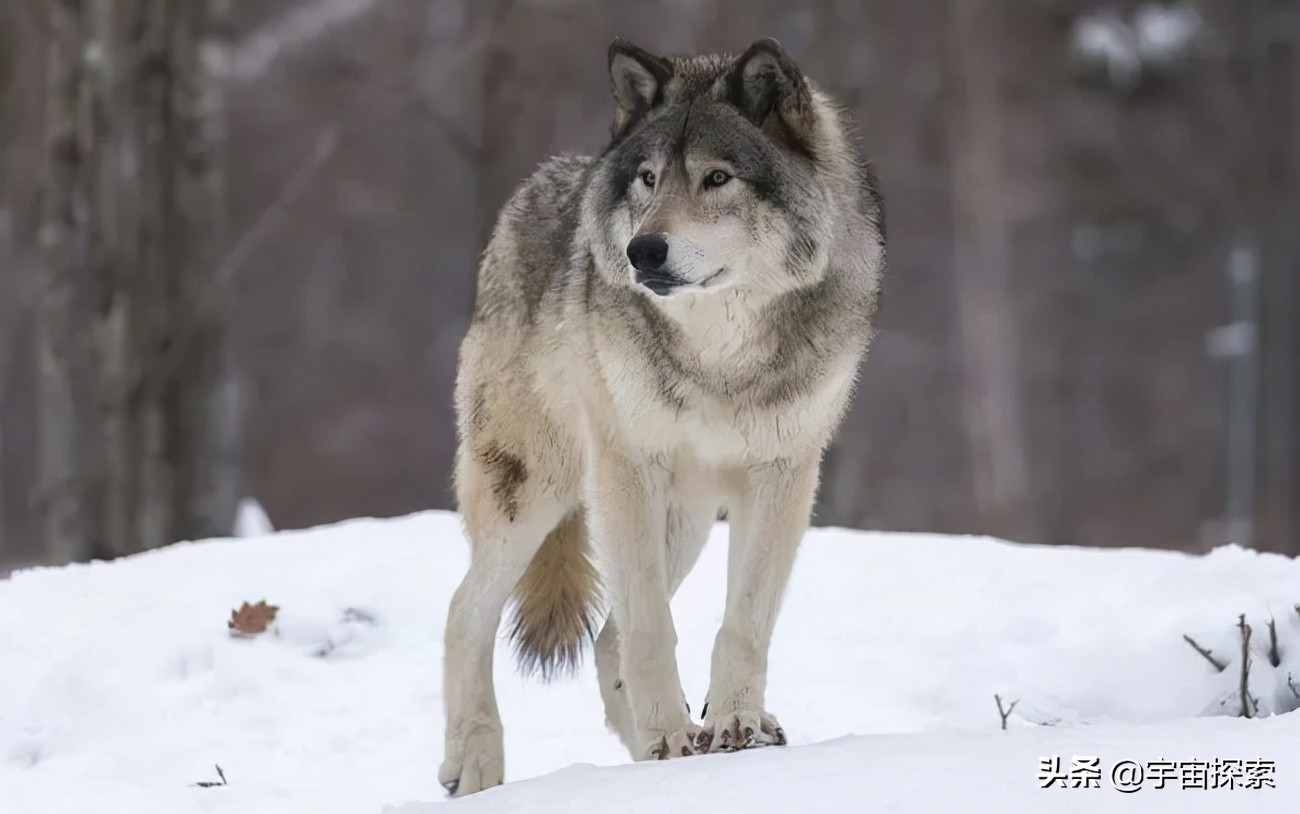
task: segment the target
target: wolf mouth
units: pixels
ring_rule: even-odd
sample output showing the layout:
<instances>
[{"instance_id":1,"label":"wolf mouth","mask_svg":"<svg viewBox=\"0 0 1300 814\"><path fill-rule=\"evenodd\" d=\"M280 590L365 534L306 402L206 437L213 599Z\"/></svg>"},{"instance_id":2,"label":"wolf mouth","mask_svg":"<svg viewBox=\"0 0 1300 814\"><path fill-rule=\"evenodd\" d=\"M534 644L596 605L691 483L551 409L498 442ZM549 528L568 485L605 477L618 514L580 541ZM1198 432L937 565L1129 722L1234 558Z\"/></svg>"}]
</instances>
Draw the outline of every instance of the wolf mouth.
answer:
<instances>
[{"instance_id":1,"label":"wolf mouth","mask_svg":"<svg viewBox=\"0 0 1300 814\"><path fill-rule=\"evenodd\" d=\"M684 280L668 273L647 272L637 271L635 275L636 282L658 296L666 297L681 289L696 288L703 288L725 271L725 267L721 267L703 279L695 282Z\"/></svg>"},{"instance_id":2,"label":"wolf mouth","mask_svg":"<svg viewBox=\"0 0 1300 814\"><path fill-rule=\"evenodd\" d=\"M696 285L702 288L726 271L726 267L721 267L696 284Z\"/></svg>"}]
</instances>

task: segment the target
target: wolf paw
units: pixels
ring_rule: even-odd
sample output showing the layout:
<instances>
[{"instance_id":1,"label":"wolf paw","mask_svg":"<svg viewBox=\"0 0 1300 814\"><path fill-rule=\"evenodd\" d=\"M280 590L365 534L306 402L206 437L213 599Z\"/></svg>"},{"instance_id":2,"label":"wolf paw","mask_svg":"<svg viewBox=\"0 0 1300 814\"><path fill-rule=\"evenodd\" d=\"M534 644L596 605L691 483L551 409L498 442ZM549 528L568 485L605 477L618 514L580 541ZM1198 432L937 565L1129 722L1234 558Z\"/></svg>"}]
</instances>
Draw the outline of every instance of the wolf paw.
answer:
<instances>
[{"instance_id":1,"label":"wolf paw","mask_svg":"<svg viewBox=\"0 0 1300 814\"><path fill-rule=\"evenodd\" d=\"M705 752L728 752L768 745L786 746L787 740L784 731L774 716L760 710L742 710L729 713L722 713L712 718L706 718L704 728L709 745Z\"/></svg>"},{"instance_id":2,"label":"wolf paw","mask_svg":"<svg viewBox=\"0 0 1300 814\"><path fill-rule=\"evenodd\" d=\"M438 774L439 781L449 795L457 797L464 796L502 783L504 767L502 727L497 722L473 721L456 728L453 735L447 738L447 752Z\"/></svg>"},{"instance_id":3,"label":"wolf paw","mask_svg":"<svg viewBox=\"0 0 1300 814\"><path fill-rule=\"evenodd\" d=\"M691 724L680 729L663 733L653 736L644 752L647 759L656 759L661 760L707 753L711 740L710 733L703 727Z\"/></svg>"}]
</instances>

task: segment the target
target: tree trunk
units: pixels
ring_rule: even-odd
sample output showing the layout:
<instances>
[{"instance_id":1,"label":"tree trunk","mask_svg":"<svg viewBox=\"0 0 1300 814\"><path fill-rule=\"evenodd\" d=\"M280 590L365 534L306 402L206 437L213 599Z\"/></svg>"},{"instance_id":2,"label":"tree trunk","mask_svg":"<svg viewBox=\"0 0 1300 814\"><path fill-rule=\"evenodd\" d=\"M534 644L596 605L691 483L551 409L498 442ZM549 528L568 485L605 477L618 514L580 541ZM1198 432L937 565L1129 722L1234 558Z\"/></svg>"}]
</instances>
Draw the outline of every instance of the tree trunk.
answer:
<instances>
[{"instance_id":1,"label":"tree trunk","mask_svg":"<svg viewBox=\"0 0 1300 814\"><path fill-rule=\"evenodd\" d=\"M1300 287L1293 278L1300 265L1300 239L1294 226L1300 219L1300 96L1300 37L1285 15L1294 23L1300 13L1292 9L1265 16L1263 30L1280 33L1265 42L1257 76L1267 84L1260 121L1276 121L1278 126L1271 149L1262 152L1264 178L1273 175L1260 217L1265 229L1263 287L1262 291L1263 365L1262 467L1264 510L1261 520L1267 537L1267 548L1292 556L1300 556L1300 325L1294 317L1300 304Z\"/></svg>"},{"instance_id":2,"label":"tree trunk","mask_svg":"<svg viewBox=\"0 0 1300 814\"><path fill-rule=\"evenodd\" d=\"M973 485L978 509L991 531L1008 535L1027 530L1023 515L1028 479L1020 402L1014 304L1007 223L1003 203L1005 192L1002 180L1003 114L999 85L1000 67L998 44L1004 5L990 0L963 0L949 5L949 44L955 87L951 128L955 290L963 375L965 422L971 453Z\"/></svg>"},{"instance_id":3,"label":"tree trunk","mask_svg":"<svg viewBox=\"0 0 1300 814\"><path fill-rule=\"evenodd\" d=\"M212 69L223 51L215 36L225 3L212 0L85 0L55 4L50 11L61 33L53 64L57 93L52 95L47 256L39 342L43 401L41 442L47 557L53 561L126 554L182 539L229 533L239 494L239 402L230 342L228 281L213 275L222 228L223 105ZM97 529L97 540L86 539L88 528Z\"/></svg>"},{"instance_id":4,"label":"tree trunk","mask_svg":"<svg viewBox=\"0 0 1300 814\"><path fill-rule=\"evenodd\" d=\"M100 90L87 59L95 42L90 9L81 3L60 1L50 4L51 41L46 116L44 221L41 232L43 258L41 293L37 307L35 347L39 425L38 496L45 558L57 564L88 557L93 549L89 508L89 397L91 392L90 337L85 329L87 312L83 294L89 286L88 270L102 246L90 213L90 156L96 144Z\"/></svg>"}]
</instances>

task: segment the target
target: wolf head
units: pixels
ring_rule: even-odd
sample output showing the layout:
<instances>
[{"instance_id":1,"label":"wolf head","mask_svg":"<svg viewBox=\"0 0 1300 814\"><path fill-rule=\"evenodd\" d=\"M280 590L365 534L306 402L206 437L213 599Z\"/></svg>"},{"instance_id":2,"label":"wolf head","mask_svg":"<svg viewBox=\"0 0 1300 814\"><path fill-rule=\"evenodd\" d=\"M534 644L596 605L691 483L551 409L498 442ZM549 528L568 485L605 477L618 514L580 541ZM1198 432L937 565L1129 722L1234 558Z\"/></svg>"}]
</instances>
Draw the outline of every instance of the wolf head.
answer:
<instances>
[{"instance_id":1,"label":"wolf head","mask_svg":"<svg viewBox=\"0 0 1300 814\"><path fill-rule=\"evenodd\" d=\"M603 273L660 298L727 289L773 295L818 281L836 244L837 218L864 212L860 167L839 112L807 79L774 39L759 40L739 55L663 59L616 38L609 51L609 72L616 108L611 142L600 158L586 212L597 221L589 233Z\"/></svg>"}]
</instances>

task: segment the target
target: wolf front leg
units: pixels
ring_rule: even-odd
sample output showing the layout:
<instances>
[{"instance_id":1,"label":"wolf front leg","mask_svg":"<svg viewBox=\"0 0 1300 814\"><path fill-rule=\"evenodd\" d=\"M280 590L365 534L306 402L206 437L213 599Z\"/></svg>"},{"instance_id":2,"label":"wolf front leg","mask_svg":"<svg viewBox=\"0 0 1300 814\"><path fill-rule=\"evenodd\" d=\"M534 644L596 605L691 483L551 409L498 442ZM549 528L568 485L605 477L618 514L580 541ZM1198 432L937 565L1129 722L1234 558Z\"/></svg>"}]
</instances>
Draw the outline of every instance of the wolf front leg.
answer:
<instances>
[{"instance_id":1,"label":"wolf front leg","mask_svg":"<svg viewBox=\"0 0 1300 814\"><path fill-rule=\"evenodd\" d=\"M727 593L723 623L715 642L704 727L712 751L727 751L759 745L785 743L785 735L777 720L764 709L769 645L783 594L799 543L807 527L817 486L819 455L797 462L782 461L750 470L745 501L732 508Z\"/></svg>"},{"instance_id":2,"label":"wolf front leg","mask_svg":"<svg viewBox=\"0 0 1300 814\"><path fill-rule=\"evenodd\" d=\"M633 731L632 758L639 760L695 754L701 729L691 723L681 686L675 654L677 639L669 607L670 586L666 539L668 502L666 470L653 464L629 461L616 451L606 449L593 452L589 474L589 517L595 542L603 565L611 607L612 628L618 635L618 666L621 691L626 691Z\"/></svg>"},{"instance_id":3,"label":"wolf front leg","mask_svg":"<svg viewBox=\"0 0 1300 814\"><path fill-rule=\"evenodd\" d=\"M686 495L679 493L675 496L676 505L670 504L667 513L667 569L670 598L674 594L697 560L717 515L717 501L706 494ZM620 676L621 666L618 627L611 617L595 642L595 659L602 697L605 705L607 724L633 755L641 751L639 737L633 722L624 682Z\"/></svg>"}]
</instances>

